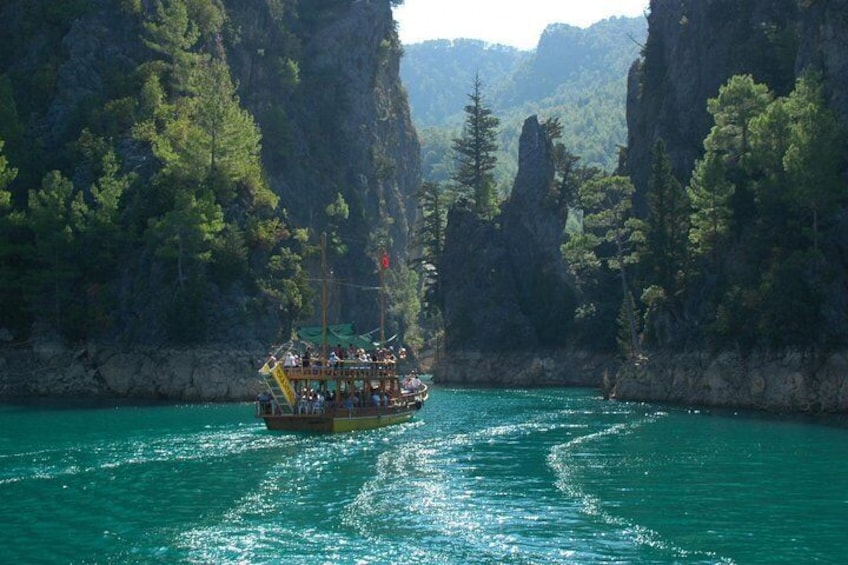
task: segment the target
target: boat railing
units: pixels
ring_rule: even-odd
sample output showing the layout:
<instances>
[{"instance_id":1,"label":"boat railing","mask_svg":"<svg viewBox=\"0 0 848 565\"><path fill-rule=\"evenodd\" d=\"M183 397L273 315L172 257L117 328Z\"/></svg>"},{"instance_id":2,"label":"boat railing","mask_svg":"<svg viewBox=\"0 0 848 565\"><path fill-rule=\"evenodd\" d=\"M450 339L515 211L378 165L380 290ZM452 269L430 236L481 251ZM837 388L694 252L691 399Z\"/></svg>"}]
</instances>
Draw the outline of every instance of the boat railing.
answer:
<instances>
[{"instance_id":1,"label":"boat railing","mask_svg":"<svg viewBox=\"0 0 848 565\"><path fill-rule=\"evenodd\" d=\"M416 390L402 390L400 395L390 397L387 403L374 404L368 396L357 392L350 397L341 400L325 399L317 408L311 401L291 407L272 396L263 397L257 401L257 416L270 415L283 415L308 417L328 413L338 414L343 413L349 416L372 415L408 410L413 407L420 408L427 399L428 390L426 384Z\"/></svg>"},{"instance_id":2,"label":"boat railing","mask_svg":"<svg viewBox=\"0 0 848 565\"><path fill-rule=\"evenodd\" d=\"M396 376L396 364L392 362L369 362L344 360L334 364L311 364L307 366L296 366L284 367L285 374L292 379L308 379L312 380L335 379L342 377L363 378L384 378Z\"/></svg>"}]
</instances>

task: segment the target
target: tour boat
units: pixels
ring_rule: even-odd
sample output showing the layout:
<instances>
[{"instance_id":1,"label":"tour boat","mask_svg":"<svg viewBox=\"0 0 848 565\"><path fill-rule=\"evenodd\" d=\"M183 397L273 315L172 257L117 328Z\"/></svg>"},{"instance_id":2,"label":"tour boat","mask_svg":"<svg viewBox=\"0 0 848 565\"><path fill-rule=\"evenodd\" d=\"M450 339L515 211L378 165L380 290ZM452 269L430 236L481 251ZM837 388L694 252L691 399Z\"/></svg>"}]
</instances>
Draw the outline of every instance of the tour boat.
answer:
<instances>
[{"instance_id":1,"label":"tour boat","mask_svg":"<svg viewBox=\"0 0 848 565\"><path fill-rule=\"evenodd\" d=\"M380 290L380 337L376 342L367 335L357 335L351 323L329 326L327 322L328 282L331 276L326 261L326 233L321 238L322 260L322 306L323 322L320 327L298 328L299 339L306 343L322 345L320 358L310 354L311 347L303 351L303 357L294 354L301 350L292 342L277 349L258 371L268 389L257 398L256 413L270 430L330 432L342 432L371 429L408 422L428 398L428 388L415 374L401 379L396 366L404 357L402 348L398 353L399 360L387 346L384 331L385 296L384 271L389 268L388 254L384 250L379 260ZM335 349L330 348L331 343L338 343ZM342 344L348 345L349 350L342 349Z\"/></svg>"},{"instance_id":2,"label":"tour boat","mask_svg":"<svg viewBox=\"0 0 848 565\"><path fill-rule=\"evenodd\" d=\"M261 394L256 403L256 415L264 420L267 429L272 430L334 433L377 428L410 421L428 398L428 388L415 374L402 378L398 375L395 362L384 360L377 361L345 360L333 361L332 356L326 363L287 366L285 361L272 356L259 371L267 387L267 392Z\"/></svg>"}]
</instances>

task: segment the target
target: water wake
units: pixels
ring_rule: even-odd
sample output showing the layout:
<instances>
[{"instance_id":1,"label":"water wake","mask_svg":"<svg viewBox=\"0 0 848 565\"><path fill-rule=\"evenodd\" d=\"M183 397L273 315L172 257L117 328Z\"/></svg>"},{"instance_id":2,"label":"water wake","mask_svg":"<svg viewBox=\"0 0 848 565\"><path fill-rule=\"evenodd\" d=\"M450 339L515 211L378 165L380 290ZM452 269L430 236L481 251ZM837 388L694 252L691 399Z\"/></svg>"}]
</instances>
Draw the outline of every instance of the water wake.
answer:
<instances>
[{"instance_id":1,"label":"water wake","mask_svg":"<svg viewBox=\"0 0 848 565\"><path fill-rule=\"evenodd\" d=\"M615 424L598 431L574 438L567 442L552 448L548 457L548 464L557 476L556 484L559 489L570 498L579 501L582 512L618 530L621 538L630 540L634 544L650 548L664 555L670 555L674 558L693 560L702 560L708 563L722 563L730 565L734 562L727 558L718 557L715 553L689 550L674 544L655 531L614 514L605 508L604 500L587 492L583 485L586 479L581 480L579 472L594 464L597 458L596 453L591 450L591 444L612 436L623 436L631 434L637 429L655 422L667 414L661 412L657 412L635 420Z\"/></svg>"}]
</instances>

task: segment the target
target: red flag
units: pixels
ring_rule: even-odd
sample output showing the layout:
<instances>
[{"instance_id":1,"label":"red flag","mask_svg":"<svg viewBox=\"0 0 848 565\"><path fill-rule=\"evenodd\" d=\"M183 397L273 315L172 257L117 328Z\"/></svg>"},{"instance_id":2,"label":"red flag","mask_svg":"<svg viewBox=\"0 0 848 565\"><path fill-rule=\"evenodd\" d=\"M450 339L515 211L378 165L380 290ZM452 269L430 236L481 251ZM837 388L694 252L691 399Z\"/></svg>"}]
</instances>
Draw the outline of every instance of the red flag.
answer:
<instances>
[{"instance_id":1,"label":"red flag","mask_svg":"<svg viewBox=\"0 0 848 565\"><path fill-rule=\"evenodd\" d=\"M384 251L382 255L381 261L381 265L383 269L388 269L389 267L389 258L388 253Z\"/></svg>"}]
</instances>

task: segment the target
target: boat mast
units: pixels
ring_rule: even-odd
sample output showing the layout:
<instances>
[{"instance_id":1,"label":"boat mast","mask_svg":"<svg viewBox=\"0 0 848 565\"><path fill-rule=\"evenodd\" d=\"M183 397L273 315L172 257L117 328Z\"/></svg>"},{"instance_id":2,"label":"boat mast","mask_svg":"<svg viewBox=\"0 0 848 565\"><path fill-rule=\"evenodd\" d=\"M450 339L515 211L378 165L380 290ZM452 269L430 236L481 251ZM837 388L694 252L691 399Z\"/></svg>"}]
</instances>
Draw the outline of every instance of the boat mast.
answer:
<instances>
[{"instance_id":1,"label":"boat mast","mask_svg":"<svg viewBox=\"0 0 848 565\"><path fill-rule=\"evenodd\" d=\"M327 318L328 302L328 286L327 281L328 275L326 251L326 231L321 236L321 256L322 278L322 357L325 363L328 359L328 322Z\"/></svg>"},{"instance_id":2,"label":"boat mast","mask_svg":"<svg viewBox=\"0 0 848 565\"><path fill-rule=\"evenodd\" d=\"M384 271L389 267L387 252L384 250L380 259L380 268L379 266L380 279L380 347L385 347L385 298L384 275Z\"/></svg>"}]
</instances>

